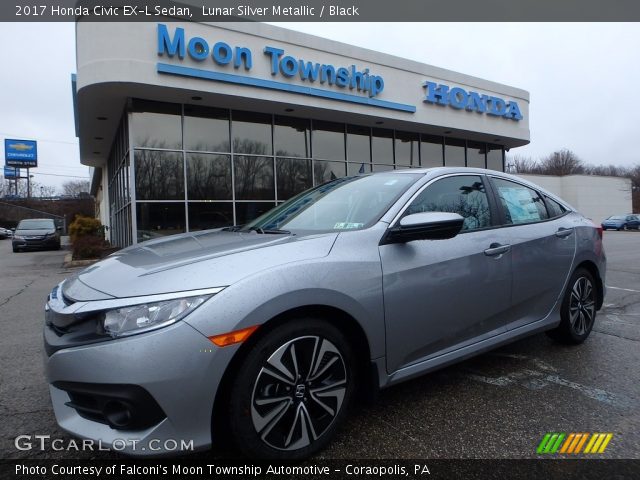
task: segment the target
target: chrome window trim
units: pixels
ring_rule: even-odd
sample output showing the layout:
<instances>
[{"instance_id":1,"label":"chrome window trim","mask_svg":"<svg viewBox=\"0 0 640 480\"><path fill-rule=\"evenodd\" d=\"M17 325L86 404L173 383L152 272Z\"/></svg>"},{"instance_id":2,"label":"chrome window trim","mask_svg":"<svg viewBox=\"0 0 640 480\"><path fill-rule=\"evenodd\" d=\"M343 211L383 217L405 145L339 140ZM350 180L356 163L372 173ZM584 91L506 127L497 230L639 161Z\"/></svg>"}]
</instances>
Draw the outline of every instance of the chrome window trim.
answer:
<instances>
[{"instance_id":1,"label":"chrome window trim","mask_svg":"<svg viewBox=\"0 0 640 480\"><path fill-rule=\"evenodd\" d=\"M529 184L525 181L519 179L515 179L511 177L507 177L496 175L492 173L487 175L489 177L503 180L518 184L525 187L535 191L542 197L547 196L561 205L569 212L574 212L575 210L564 201L555 195L535 185ZM553 218L559 218L558 216Z\"/></svg>"}]
</instances>

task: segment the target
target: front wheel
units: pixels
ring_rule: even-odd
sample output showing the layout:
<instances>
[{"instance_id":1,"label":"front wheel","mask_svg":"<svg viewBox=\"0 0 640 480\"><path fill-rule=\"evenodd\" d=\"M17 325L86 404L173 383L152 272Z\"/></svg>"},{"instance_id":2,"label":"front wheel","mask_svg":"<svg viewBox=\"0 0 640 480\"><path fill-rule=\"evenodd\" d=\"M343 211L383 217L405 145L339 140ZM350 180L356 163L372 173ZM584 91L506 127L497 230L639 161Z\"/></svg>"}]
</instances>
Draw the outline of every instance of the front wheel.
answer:
<instances>
[{"instance_id":1,"label":"front wheel","mask_svg":"<svg viewBox=\"0 0 640 480\"><path fill-rule=\"evenodd\" d=\"M305 458L320 450L329 442L344 419L355 390L355 364L351 350L340 331L331 325L318 319L299 319L278 327L260 339L246 357L231 388L229 403L229 427L236 444L245 455L254 458L281 460L297 460Z\"/></svg>"},{"instance_id":2,"label":"front wheel","mask_svg":"<svg viewBox=\"0 0 640 480\"><path fill-rule=\"evenodd\" d=\"M597 293L594 279L592 275L588 270L580 268L573 273L568 284L561 307L561 321L559 326L555 329L548 332L549 336L564 343L573 344L579 344L585 341L591 332L596 316Z\"/></svg>"}]
</instances>

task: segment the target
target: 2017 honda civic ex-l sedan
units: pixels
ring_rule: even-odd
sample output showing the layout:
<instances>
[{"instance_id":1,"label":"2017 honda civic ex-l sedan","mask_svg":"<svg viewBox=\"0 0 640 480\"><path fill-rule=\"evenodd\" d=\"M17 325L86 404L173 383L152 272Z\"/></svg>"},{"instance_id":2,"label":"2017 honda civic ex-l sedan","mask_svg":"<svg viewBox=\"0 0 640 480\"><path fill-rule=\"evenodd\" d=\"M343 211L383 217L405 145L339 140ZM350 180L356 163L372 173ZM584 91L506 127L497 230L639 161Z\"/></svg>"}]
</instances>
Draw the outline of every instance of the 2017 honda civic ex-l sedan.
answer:
<instances>
[{"instance_id":1,"label":"2017 honda civic ex-l sedan","mask_svg":"<svg viewBox=\"0 0 640 480\"><path fill-rule=\"evenodd\" d=\"M45 335L47 372L56 419L62 428L76 436L99 440L106 446L118 440L124 453L144 455L160 453L165 440L193 442L195 449L208 447L217 438L232 439L244 454L260 459L301 459L325 447L341 423L356 393L386 387L537 332L546 331L562 342L578 344L587 339L604 296L605 260L600 229L560 199L517 177L482 169L438 168L394 171L333 180L302 193L246 225L177 235L145 242L121 250L56 286L47 300Z\"/></svg>"}]
</instances>

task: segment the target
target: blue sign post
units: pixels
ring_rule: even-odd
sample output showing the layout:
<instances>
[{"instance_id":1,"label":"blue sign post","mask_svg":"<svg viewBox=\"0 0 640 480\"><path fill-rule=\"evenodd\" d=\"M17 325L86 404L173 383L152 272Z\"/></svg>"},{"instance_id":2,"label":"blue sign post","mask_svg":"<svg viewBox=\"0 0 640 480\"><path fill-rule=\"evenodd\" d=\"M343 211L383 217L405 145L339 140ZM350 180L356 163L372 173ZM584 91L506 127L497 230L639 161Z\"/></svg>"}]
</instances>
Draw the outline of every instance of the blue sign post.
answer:
<instances>
[{"instance_id":1,"label":"blue sign post","mask_svg":"<svg viewBox=\"0 0 640 480\"><path fill-rule=\"evenodd\" d=\"M37 142L32 140L27 140L5 139L5 164L8 166L16 167L37 168Z\"/></svg>"}]
</instances>

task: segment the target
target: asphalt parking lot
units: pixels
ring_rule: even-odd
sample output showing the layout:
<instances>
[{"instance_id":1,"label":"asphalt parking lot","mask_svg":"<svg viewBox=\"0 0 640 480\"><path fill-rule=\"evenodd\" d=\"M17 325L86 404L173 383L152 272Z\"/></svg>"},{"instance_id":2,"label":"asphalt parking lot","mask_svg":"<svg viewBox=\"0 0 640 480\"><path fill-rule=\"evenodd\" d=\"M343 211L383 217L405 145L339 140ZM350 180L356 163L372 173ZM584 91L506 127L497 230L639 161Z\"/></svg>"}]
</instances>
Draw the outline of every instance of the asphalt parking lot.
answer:
<instances>
[{"instance_id":1,"label":"asphalt parking lot","mask_svg":"<svg viewBox=\"0 0 640 480\"><path fill-rule=\"evenodd\" d=\"M321 452L321 458L536 458L536 447L546 432L612 432L614 436L602 458L640 458L640 253L640 232L605 232L605 247L608 255L607 292L604 309L599 312L592 335L584 345L576 347L559 346L543 334L537 335L437 372L383 391L375 403L358 407L351 415L346 426L327 450ZM41 332L44 300L52 287L74 271L62 268L64 251L11 253L10 240L0 240L0 458L112 458L116 453L39 450L19 451L13 446L16 435L49 435L53 438L69 438L57 427L50 405L48 391L44 376ZM229 454L220 448L202 455L218 457Z\"/></svg>"}]
</instances>

